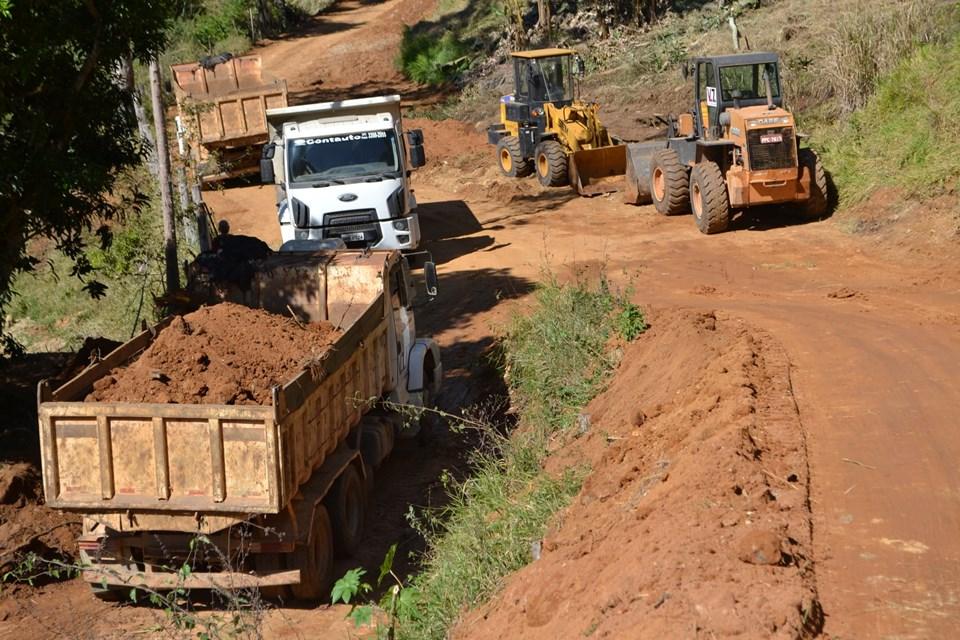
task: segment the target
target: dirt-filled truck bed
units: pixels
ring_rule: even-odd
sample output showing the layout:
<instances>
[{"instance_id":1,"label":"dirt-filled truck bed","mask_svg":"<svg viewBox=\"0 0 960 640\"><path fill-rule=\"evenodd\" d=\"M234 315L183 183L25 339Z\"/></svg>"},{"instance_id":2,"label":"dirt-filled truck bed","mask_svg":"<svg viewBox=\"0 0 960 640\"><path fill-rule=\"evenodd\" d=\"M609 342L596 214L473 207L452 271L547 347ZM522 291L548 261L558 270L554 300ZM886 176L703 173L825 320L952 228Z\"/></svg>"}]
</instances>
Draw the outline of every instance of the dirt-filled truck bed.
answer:
<instances>
[{"instance_id":1,"label":"dirt-filled truck bed","mask_svg":"<svg viewBox=\"0 0 960 640\"><path fill-rule=\"evenodd\" d=\"M368 480L373 469L388 455L402 421L378 406L380 398L416 406L430 403L441 376L439 353L431 340L416 340L411 305L413 294L405 259L397 252L344 252L276 254L254 264L248 281L226 285L209 283L209 294L215 298L284 315L305 329L309 323L331 323L340 332L325 349L304 350L304 367L269 390L269 403L219 404L168 402L83 401L109 390L124 367L130 368L177 324L190 323L178 316L140 334L54 391L42 383L39 393L39 415L45 495L48 505L83 513L84 525L80 546L88 581L102 587L235 587L293 585L296 596L319 597L328 580L334 551L355 552L361 536ZM150 370L145 386L155 382L162 387L178 375L176 370ZM238 342L258 340L253 323L230 338ZM212 548L197 557L196 535L209 540ZM210 353L200 352L194 360L212 365ZM184 563L192 567L189 577L175 570Z\"/></svg>"}]
</instances>

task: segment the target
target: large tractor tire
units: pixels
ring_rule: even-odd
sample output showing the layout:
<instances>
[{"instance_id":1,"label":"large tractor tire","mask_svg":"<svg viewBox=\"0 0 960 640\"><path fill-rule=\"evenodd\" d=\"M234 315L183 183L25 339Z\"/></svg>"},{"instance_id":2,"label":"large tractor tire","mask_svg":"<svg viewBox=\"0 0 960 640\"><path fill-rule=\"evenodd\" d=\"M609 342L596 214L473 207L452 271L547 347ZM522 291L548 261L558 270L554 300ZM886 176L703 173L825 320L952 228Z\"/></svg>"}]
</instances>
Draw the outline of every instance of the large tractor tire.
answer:
<instances>
[{"instance_id":1,"label":"large tractor tire","mask_svg":"<svg viewBox=\"0 0 960 640\"><path fill-rule=\"evenodd\" d=\"M535 151L535 166L538 179L543 186L550 187L557 187L569 185L568 162L567 155L562 145L554 140L541 141Z\"/></svg>"},{"instance_id":2,"label":"large tractor tire","mask_svg":"<svg viewBox=\"0 0 960 640\"><path fill-rule=\"evenodd\" d=\"M720 169L716 163L705 161L695 165L691 172L689 189L691 208L700 231L705 234L711 234L720 233L728 229L730 221L730 206L725 182Z\"/></svg>"},{"instance_id":3,"label":"large tractor tire","mask_svg":"<svg viewBox=\"0 0 960 640\"><path fill-rule=\"evenodd\" d=\"M510 177L515 177L520 178L528 176L534 171L530 160L522 157L520 146L520 141L514 136L508 135L501 138L497 144L497 149L498 165L503 175Z\"/></svg>"},{"instance_id":4,"label":"large tractor tire","mask_svg":"<svg viewBox=\"0 0 960 640\"><path fill-rule=\"evenodd\" d=\"M367 492L360 474L356 467L351 464L345 469L336 482L327 503L332 526L335 547L338 554L353 556L359 549L364 529L367 501Z\"/></svg>"},{"instance_id":5,"label":"large tractor tire","mask_svg":"<svg viewBox=\"0 0 960 640\"><path fill-rule=\"evenodd\" d=\"M680 161L678 154L673 149L661 149L654 153L650 163L650 186L651 198L657 211L663 215L677 215L686 213L690 211L687 171Z\"/></svg>"},{"instance_id":6,"label":"large tractor tire","mask_svg":"<svg viewBox=\"0 0 960 640\"><path fill-rule=\"evenodd\" d=\"M819 157L813 149L800 149L798 158L800 167L808 172L810 177L810 198L799 205L799 214L805 220L817 220L823 217L827 213L828 205L828 187L826 174Z\"/></svg>"},{"instance_id":7,"label":"large tractor tire","mask_svg":"<svg viewBox=\"0 0 960 640\"><path fill-rule=\"evenodd\" d=\"M333 536L330 518L326 509L322 504L317 504L314 509L307 540L304 544L298 544L288 560L288 566L300 570L301 582L290 587L296 599L317 600L328 596L333 572Z\"/></svg>"}]
</instances>

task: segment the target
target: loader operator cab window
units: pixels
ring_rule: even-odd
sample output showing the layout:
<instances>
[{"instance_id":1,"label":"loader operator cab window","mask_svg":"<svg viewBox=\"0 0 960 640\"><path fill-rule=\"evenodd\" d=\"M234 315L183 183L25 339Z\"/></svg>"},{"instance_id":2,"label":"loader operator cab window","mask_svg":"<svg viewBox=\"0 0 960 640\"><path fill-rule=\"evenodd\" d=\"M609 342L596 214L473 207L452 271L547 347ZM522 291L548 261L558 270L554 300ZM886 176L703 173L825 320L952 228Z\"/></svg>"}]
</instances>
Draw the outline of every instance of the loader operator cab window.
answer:
<instances>
[{"instance_id":1,"label":"loader operator cab window","mask_svg":"<svg viewBox=\"0 0 960 640\"><path fill-rule=\"evenodd\" d=\"M545 102L560 103L572 101L573 97L573 86L571 61L572 55L528 59L520 58L516 59L518 70L517 77L519 98L530 103L541 103Z\"/></svg>"},{"instance_id":2,"label":"loader operator cab window","mask_svg":"<svg viewBox=\"0 0 960 640\"><path fill-rule=\"evenodd\" d=\"M769 63L720 67L720 78L722 98L724 102L732 102L736 100L753 100L766 99L766 88L764 78L764 71L769 76L772 98L780 98L780 92L777 63Z\"/></svg>"}]
</instances>

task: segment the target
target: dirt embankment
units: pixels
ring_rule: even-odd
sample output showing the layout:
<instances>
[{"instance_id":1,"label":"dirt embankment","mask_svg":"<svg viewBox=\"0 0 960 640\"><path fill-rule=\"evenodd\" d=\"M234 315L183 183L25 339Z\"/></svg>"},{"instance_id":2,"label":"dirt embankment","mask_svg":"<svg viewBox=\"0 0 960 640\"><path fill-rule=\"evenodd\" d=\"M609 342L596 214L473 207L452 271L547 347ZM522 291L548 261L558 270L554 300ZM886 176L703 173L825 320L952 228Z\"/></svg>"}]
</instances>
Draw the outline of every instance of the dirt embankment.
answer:
<instances>
[{"instance_id":1,"label":"dirt embankment","mask_svg":"<svg viewBox=\"0 0 960 640\"><path fill-rule=\"evenodd\" d=\"M160 332L149 348L130 365L116 369L96 383L86 401L224 404L270 404L272 386L287 381L311 360L321 357L340 334L328 323L301 324L293 319L230 303L220 303L176 318Z\"/></svg>"},{"instance_id":2,"label":"dirt embankment","mask_svg":"<svg viewBox=\"0 0 960 640\"><path fill-rule=\"evenodd\" d=\"M806 443L792 394L786 355L771 338L741 321L716 313L674 312L657 315L653 329L624 351L622 364L610 387L585 410L592 417L589 432L552 453L549 469L588 461L592 470L577 498L558 518L543 542L541 557L509 579L504 590L488 605L468 617L453 636L459 639L523 638L530 640L562 638L773 637L792 638L817 635L823 623L813 571Z\"/></svg>"}]
</instances>

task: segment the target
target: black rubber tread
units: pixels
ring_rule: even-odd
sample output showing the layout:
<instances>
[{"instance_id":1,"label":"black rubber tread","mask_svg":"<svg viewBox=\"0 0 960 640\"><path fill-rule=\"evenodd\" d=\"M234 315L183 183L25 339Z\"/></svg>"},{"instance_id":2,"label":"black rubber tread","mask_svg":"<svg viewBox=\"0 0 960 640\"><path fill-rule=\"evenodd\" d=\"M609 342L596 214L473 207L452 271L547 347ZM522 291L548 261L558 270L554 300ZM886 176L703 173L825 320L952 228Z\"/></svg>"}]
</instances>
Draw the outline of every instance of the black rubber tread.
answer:
<instances>
[{"instance_id":1,"label":"black rubber tread","mask_svg":"<svg viewBox=\"0 0 960 640\"><path fill-rule=\"evenodd\" d=\"M800 167L807 169L811 177L811 197L800 205L798 213L806 220L818 220L826 215L828 208L828 184L826 174L819 156L813 149L799 149L798 159Z\"/></svg>"},{"instance_id":2,"label":"black rubber tread","mask_svg":"<svg viewBox=\"0 0 960 640\"><path fill-rule=\"evenodd\" d=\"M690 212L688 177L686 169L680 161L678 153L671 149L662 149L655 152L651 158L649 178L650 182L651 198L657 211L664 215L678 215ZM658 201L653 186L653 177L658 167L662 169L665 179L665 189L664 198Z\"/></svg>"},{"instance_id":3,"label":"black rubber tread","mask_svg":"<svg viewBox=\"0 0 960 640\"><path fill-rule=\"evenodd\" d=\"M697 212L695 207L693 212L698 227L703 234L716 234L727 230L730 222L730 206L725 182L721 170L716 163L705 161L695 165L691 171L690 184L690 191L692 195L695 185L699 188L701 195L702 211Z\"/></svg>"},{"instance_id":4,"label":"black rubber tread","mask_svg":"<svg viewBox=\"0 0 960 640\"><path fill-rule=\"evenodd\" d=\"M509 135L501 137L497 145L497 164L502 174L507 176L520 178L529 176L534 172L533 165L530 159L523 158L521 154L520 141L514 136ZM510 171L505 171L500 162L500 153L505 147L510 154L512 161L512 165Z\"/></svg>"},{"instance_id":5,"label":"black rubber tread","mask_svg":"<svg viewBox=\"0 0 960 640\"><path fill-rule=\"evenodd\" d=\"M315 600L328 597L333 571L333 542L331 521L328 512L321 503L314 507L313 517L310 525L309 540L304 544L297 546L288 561L288 567L301 570L301 582L290 587L296 599Z\"/></svg>"},{"instance_id":6,"label":"black rubber tread","mask_svg":"<svg viewBox=\"0 0 960 640\"><path fill-rule=\"evenodd\" d=\"M350 464L344 470L336 482L326 502L332 527L334 545L338 555L354 556L359 549L363 534L367 503L367 491L360 473L354 465Z\"/></svg>"},{"instance_id":7,"label":"black rubber tread","mask_svg":"<svg viewBox=\"0 0 960 640\"><path fill-rule=\"evenodd\" d=\"M536 149L534 166L539 180L543 186L552 187L565 186L569 184L568 159L563 147L559 142L552 140L541 141ZM540 172L540 160L541 155L545 156L547 161L547 172L542 176Z\"/></svg>"}]
</instances>

